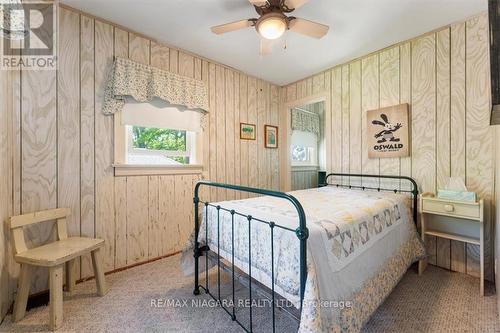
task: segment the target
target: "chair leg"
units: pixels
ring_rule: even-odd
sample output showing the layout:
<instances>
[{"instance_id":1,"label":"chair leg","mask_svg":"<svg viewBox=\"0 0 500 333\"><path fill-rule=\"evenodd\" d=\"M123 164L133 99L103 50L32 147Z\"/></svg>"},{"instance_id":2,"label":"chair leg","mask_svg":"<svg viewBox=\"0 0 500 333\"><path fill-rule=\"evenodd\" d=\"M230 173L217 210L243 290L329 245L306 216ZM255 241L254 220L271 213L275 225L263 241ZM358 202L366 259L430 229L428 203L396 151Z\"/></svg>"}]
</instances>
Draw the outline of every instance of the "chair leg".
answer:
<instances>
[{"instance_id":1,"label":"chair leg","mask_svg":"<svg viewBox=\"0 0 500 333\"><path fill-rule=\"evenodd\" d=\"M91 253L95 279L96 280L97 292L99 296L104 296L107 292L104 273L104 268L102 262L101 250L102 249L98 248L91 252Z\"/></svg>"},{"instance_id":2,"label":"chair leg","mask_svg":"<svg viewBox=\"0 0 500 333\"><path fill-rule=\"evenodd\" d=\"M61 325L63 321L63 265L61 265L49 268L49 277L50 299L50 329L54 330L58 329Z\"/></svg>"},{"instance_id":3,"label":"chair leg","mask_svg":"<svg viewBox=\"0 0 500 333\"><path fill-rule=\"evenodd\" d=\"M76 282L76 259L73 259L65 263L66 269L66 282L65 280L66 288L66 295L69 296L73 295L74 290Z\"/></svg>"},{"instance_id":4,"label":"chair leg","mask_svg":"<svg viewBox=\"0 0 500 333\"><path fill-rule=\"evenodd\" d=\"M32 267L26 264L21 264L20 275L19 275L17 295L15 301L12 318L13 322L19 321L24 318L26 311L27 301L29 293L31 280L31 271Z\"/></svg>"}]
</instances>

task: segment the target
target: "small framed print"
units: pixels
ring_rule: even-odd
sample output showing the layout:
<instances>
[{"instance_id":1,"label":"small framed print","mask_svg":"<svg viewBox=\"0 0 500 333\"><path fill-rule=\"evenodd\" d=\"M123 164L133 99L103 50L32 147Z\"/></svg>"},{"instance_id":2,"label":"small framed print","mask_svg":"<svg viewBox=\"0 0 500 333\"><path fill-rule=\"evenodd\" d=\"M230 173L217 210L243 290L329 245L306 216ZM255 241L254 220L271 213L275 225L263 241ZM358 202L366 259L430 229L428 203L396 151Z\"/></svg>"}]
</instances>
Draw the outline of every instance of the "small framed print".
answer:
<instances>
[{"instance_id":1,"label":"small framed print","mask_svg":"<svg viewBox=\"0 0 500 333\"><path fill-rule=\"evenodd\" d=\"M256 140L256 124L240 123L240 139L243 140Z\"/></svg>"},{"instance_id":2,"label":"small framed print","mask_svg":"<svg viewBox=\"0 0 500 333\"><path fill-rule=\"evenodd\" d=\"M268 148L278 148L278 127L269 125L265 125L264 131L265 135L265 147Z\"/></svg>"}]
</instances>

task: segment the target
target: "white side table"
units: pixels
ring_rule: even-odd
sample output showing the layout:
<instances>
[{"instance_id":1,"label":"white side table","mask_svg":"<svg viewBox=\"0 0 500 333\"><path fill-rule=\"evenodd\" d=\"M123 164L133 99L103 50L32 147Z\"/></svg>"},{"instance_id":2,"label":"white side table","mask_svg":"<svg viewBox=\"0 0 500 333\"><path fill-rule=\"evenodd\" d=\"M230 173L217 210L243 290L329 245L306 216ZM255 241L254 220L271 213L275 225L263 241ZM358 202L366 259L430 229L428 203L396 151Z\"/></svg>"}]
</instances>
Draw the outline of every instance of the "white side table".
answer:
<instances>
[{"instance_id":1,"label":"white side table","mask_svg":"<svg viewBox=\"0 0 500 333\"><path fill-rule=\"evenodd\" d=\"M484 230L483 226L484 206L483 200L476 202L455 201L451 200L437 198L429 194L424 194L420 196L419 205L421 216L421 230L422 240L425 242L426 235L430 235L443 238L479 245L480 249L480 295L484 296ZM456 233L452 225L447 225L447 230L451 230L451 232L445 232L434 230L427 224L426 215L430 214L449 217L463 220L471 224L471 228L478 228L479 238L468 235L461 234L458 230ZM427 259L419 261L419 274L422 274L427 265Z\"/></svg>"}]
</instances>

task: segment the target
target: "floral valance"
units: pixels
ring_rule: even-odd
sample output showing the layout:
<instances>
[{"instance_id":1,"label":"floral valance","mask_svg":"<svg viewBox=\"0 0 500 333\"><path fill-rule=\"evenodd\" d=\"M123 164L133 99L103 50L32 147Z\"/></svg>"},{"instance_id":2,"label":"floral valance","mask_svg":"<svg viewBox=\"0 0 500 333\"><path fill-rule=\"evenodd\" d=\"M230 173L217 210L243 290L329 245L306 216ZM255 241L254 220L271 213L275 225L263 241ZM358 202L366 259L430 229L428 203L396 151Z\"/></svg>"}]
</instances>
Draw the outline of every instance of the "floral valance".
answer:
<instances>
[{"instance_id":1,"label":"floral valance","mask_svg":"<svg viewBox=\"0 0 500 333\"><path fill-rule=\"evenodd\" d=\"M174 73L126 59L117 57L113 65L106 88L103 110L103 114L113 114L122 110L125 104L126 98L130 96L139 102L151 102L154 98L158 98L181 109L186 109L198 111L205 113L209 111L207 86L203 81L192 78L179 75Z\"/></svg>"},{"instance_id":2,"label":"floral valance","mask_svg":"<svg viewBox=\"0 0 500 333\"><path fill-rule=\"evenodd\" d=\"M320 119L318 114L311 113L296 109L292 109L292 117L291 124L292 130L297 130L316 134L319 139L320 133Z\"/></svg>"}]
</instances>

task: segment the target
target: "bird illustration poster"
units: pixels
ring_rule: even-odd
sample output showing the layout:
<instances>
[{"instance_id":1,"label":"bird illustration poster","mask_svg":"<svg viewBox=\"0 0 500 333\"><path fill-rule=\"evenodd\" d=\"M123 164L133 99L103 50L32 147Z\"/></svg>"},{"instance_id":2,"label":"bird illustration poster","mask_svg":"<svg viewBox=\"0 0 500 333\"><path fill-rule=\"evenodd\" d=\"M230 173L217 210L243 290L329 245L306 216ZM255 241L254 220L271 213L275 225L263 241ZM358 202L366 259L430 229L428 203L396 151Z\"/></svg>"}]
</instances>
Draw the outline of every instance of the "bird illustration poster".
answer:
<instances>
[{"instance_id":1,"label":"bird illustration poster","mask_svg":"<svg viewBox=\"0 0 500 333\"><path fill-rule=\"evenodd\" d=\"M409 108L407 103L374 110L367 111L367 136L368 158L388 158L409 156L410 152L409 133L410 128L409 117Z\"/></svg>"}]
</instances>

